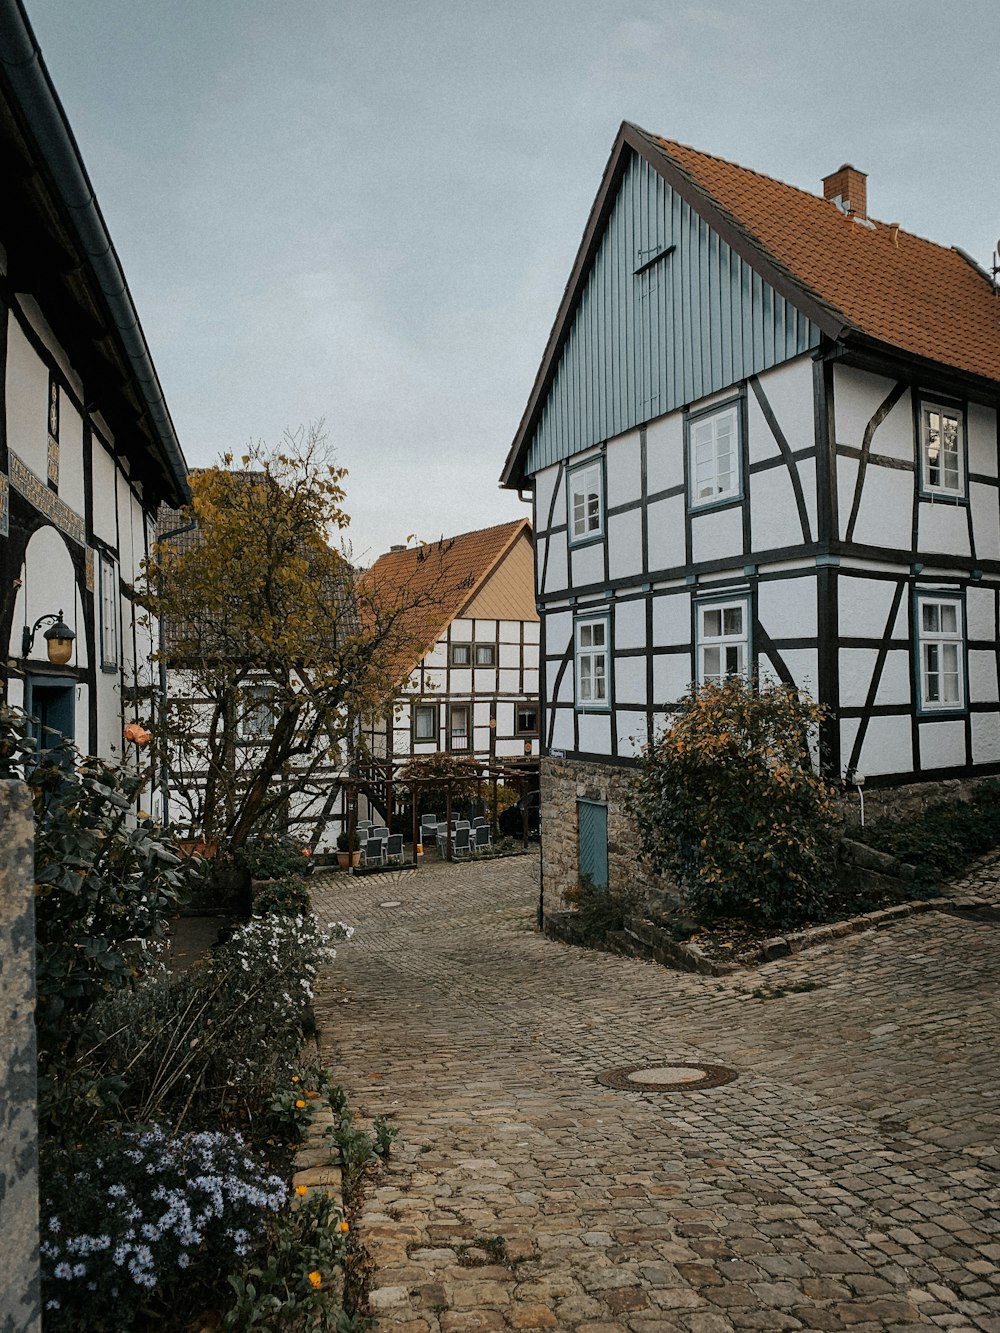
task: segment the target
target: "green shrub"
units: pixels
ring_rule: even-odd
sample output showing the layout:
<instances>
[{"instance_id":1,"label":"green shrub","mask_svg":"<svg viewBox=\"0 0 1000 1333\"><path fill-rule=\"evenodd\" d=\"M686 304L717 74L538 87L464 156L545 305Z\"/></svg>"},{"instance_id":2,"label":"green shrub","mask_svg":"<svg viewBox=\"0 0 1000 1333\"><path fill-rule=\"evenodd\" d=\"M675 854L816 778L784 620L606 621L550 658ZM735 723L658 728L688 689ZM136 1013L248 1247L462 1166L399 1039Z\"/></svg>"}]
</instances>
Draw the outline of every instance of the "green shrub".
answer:
<instances>
[{"instance_id":1,"label":"green shrub","mask_svg":"<svg viewBox=\"0 0 1000 1333\"><path fill-rule=\"evenodd\" d=\"M310 910L310 895L302 880L292 877L269 881L254 893L252 910L254 915L266 915L305 916Z\"/></svg>"},{"instance_id":2,"label":"green shrub","mask_svg":"<svg viewBox=\"0 0 1000 1333\"><path fill-rule=\"evenodd\" d=\"M642 849L656 871L674 876L689 906L697 912L738 915L775 924L792 923L822 914L833 883L833 816L828 789L812 767L809 748L824 711L795 689L781 685L762 685L734 676L724 681L691 688L666 731L644 754L631 796L632 811L642 839Z\"/></svg>"},{"instance_id":3,"label":"green shrub","mask_svg":"<svg viewBox=\"0 0 1000 1333\"><path fill-rule=\"evenodd\" d=\"M85 1014L102 995L131 985L135 977L155 965L167 918L197 867L178 858L166 834L134 813L141 779L91 758L82 758L71 744L64 741L38 754L27 737L26 720L17 710L0 709L0 778L24 776L32 792L35 815L35 883L37 1020L43 1085L60 1074L59 1062L72 1048Z\"/></svg>"},{"instance_id":4,"label":"green shrub","mask_svg":"<svg viewBox=\"0 0 1000 1333\"><path fill-rule=\"evenodd\" d=\"M913 866L917 883L930 884L959 876L971 862L1000 845L1000 783L991 780L978 786L968 801L938 802L930 805L920 812L901 819L888 817L879 819L852 833L858 839Z\"/></svg>"},{"instance_id":5,"label":"green shrub","mask_svg":"<svg viewBox=\"0 0 1000 1333\"><path fill-rule=\"evenodd\" d=\"M290 876L306 874L311 869L310 850L286 835L265 833L253 837L235 853L233 858L236 864L254 879L284 879Z\"/></svg>"},{"instance_id":6,"label":"green shrub","mask_svg":"<svg viewBox=\"0 0 1000 1333\"><path fill-rule=\"evenodd\" d=\"M626 917L634 914L640 909L642 894L628 885L596 888L589 876L582 876L577 884L565 893L565 898L576 910L582 923L590 936L597 938L623 929Z\"/></svg>"}]
</instances>

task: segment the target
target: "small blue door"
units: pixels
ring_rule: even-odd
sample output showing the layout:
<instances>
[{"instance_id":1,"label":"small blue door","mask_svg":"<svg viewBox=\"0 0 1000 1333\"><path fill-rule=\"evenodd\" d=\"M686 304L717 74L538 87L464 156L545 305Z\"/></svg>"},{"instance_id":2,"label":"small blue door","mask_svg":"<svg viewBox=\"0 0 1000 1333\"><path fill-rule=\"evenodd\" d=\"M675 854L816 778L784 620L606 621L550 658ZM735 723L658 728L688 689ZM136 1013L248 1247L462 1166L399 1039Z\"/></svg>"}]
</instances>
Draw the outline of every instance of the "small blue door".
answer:
<instances>
[{"instance_id":1,"label":"small blue door","mask_svg":"<svg viewBox=\"0 0 1000 1333\"><path fill-rule=\"evenodd\" d=\"M32 732L39 749L47 749L58 743L61 738L71 741L75 740L75 712L77 681L72 678L60 677L30 676L27 683L25 711L32 719Z\"/></svg>"},{"instance_id":2,"label":"small blue door","mask_svg":"<svg viewBox=\"0 0 1000 1333\"><path fill-rule=\"evenodd\" d=\"M608 816L606 804L585 800L578 800L579 856L579 871L581 879L588 878L594 887L606 889L609 884L608 853Z\"/></svg>"}]
</instances>

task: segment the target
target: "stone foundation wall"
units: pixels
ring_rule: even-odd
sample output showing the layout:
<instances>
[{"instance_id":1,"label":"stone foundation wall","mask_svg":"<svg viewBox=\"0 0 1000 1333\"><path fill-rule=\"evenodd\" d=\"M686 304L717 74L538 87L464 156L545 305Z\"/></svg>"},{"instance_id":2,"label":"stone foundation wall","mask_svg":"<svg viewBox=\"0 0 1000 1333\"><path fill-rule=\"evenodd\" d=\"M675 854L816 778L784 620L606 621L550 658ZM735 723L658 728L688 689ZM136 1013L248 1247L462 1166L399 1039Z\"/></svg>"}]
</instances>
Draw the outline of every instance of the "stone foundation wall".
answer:
<instances>
[{"instance_id":1,"label":"stone foundation wall","mask_svg":"<svg viewBox=\"0 0 1000 1333\"><path fill-rule=\"evenodd\" d=\"M902 818L920 813L930 805L940 802L970 799L977 787L985 782L999 780L994 777L958 779L910 784L891 787L864 787L864 806L866 823L887 816ZM857 788L847 786L843 788L839 804L846 827L856 830L860 827L861 802Z\"/></svg>"},{"instance_id":2,"label":"stone foundation wall","mask_svg":"<svg viewBox=\"0 0 1000 1333\"><path fill-rule=\"evenodd\" d=\"M37 1079L34 1019L34 931L33 817L29 791L22 783L0 780L0 1214L3 1220L0 1271L0 1327L7 1333L36 1333L40 1328L38 1232Z\"/></svg>"},{"instance_id":3,"label":"stone foundation wall","mask_svg":"<svg viewBox=\"0 0 1000 1333\"><path fill-rule=\"evenodd\" d=\"M578 760L542 757L540 775L543 889L545 913L562 910L566 907L565 892L577 885L579 877L578 846L578 799L602 802L608 806L609 884L612 889L626 888L642 893L652 904L666 897L672 900L671 882L651 872L637 855L638 834L628 811L626 797L633 769Z\"/></svg>"}]
</instances>

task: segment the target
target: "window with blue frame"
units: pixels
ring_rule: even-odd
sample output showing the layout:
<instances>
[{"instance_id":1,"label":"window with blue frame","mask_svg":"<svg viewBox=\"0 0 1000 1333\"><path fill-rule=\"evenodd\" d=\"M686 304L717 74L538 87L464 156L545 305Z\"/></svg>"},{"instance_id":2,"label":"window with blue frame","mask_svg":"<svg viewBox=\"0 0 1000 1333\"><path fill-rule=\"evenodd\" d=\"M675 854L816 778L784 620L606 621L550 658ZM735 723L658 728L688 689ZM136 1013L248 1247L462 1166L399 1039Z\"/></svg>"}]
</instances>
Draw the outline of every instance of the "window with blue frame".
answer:
<instances>
[{"instance_id":1,"label":"window with blue frame","mask_svg":"<svg viewBox=\"0 0 1000 1333\"><path fill-rule=\"evenodd\" d=\"M920 712L965 711L965 643L963 602L960 596L929 592L917 594L916 607L919 701Z\"/></svg>"},{"instance_id":2,"label":"window with blue frame","mask_svg":"<svg viewBox=\"0 0 1000 1333\"><path fill-rule=\"evenodd\" d=\"M737 401L723 407L691 415L686 420L688 456L689 505L692 509L739 498L742 494L741 429L740 405Z\"/></svg>"},{"instance_id":3,"label":"window with blue frame","mask_svg":"<svg viewBox=\"0 0 1000 1333\"><path fill-rule=\"evenodd\" d=\"M696 678L699 685L711 682L720 683L730 676L748 674L751 660L750 621L750 602L748 596L700 601L696 607Z\"/></svg>"},{"instance_id":4,"label":"window with blue frame","mask_svg":"<svg viewBox=\"0 0 1000 1333\"><path fill-rule=\"evenodd\" d=\"M578 618L575 624L575 700L577 709L610 709L609 681L610 677L610 618L606 615Z\"/></svg>"},{"instance_id":5,"label":"window with blue frame","mask_svg":"<svg viewBox=\"0 0 1000 1333\"><path fill-rule=\"evenodd\" d=\"M604 535L605 516L603 464L600 458L568 470L567 478L568 527L570 543L575 544L598 539Z\"/></svg>"}]
</instances>

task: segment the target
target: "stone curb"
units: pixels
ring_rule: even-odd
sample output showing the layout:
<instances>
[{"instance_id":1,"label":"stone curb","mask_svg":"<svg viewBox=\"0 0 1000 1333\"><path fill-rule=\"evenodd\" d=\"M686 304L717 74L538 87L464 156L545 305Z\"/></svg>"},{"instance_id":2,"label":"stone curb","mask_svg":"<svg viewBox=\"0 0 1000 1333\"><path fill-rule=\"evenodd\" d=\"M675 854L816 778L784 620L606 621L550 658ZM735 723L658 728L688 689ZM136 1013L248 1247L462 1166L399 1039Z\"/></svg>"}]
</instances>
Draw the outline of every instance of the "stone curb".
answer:
<instances>
[{"instance_id":1,"label":"stone curb","mask_svg":"<svg viewBox=\"0 0 1000 1333\"><path fill-rule=\"evenodd\" d=\"M712 976L726 976L769 961L795 954L845 936L886 928L914 914L941 909L946 903L951 909L972 910L990 905L987 900L976 896L945 896L931 900L916 900L765 940L754 952L738 961L728 962L712 959L698 945L675 940L666 931L647 920L632 918L626 920L624 934L639 946L635 955L676 970ZM547 936L578 947L590 947L574 911L546 914L542 931Z\"/></svg>"}]
</instances>

